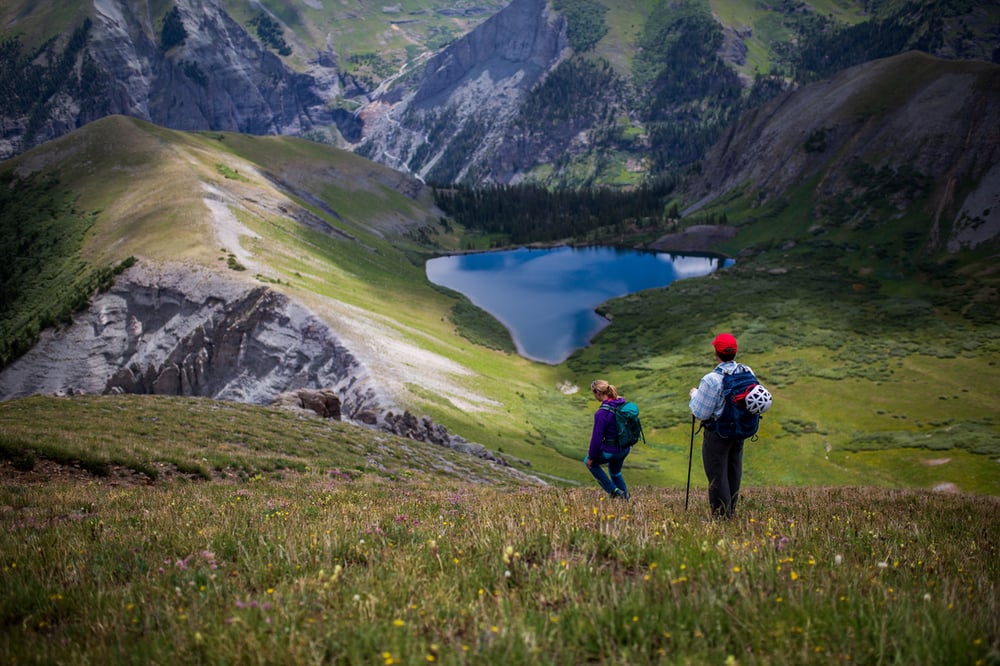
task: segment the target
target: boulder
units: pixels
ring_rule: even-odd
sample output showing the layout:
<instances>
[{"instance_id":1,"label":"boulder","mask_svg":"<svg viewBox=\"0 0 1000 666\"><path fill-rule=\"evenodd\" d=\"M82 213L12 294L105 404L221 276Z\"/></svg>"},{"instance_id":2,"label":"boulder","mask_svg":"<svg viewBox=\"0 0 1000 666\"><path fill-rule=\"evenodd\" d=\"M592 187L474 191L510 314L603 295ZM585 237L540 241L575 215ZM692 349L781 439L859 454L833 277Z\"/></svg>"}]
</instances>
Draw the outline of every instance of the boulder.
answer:
<instances>
[{"instance_id":1,"label":"boulder","mask_svg":"<svg viewBox=\"0 0 1000 666\"><path fill-rule=\"evenodd\" d=\"M308 389L305 388L279 394L272 403L273 406L309 410L322 417L341 421L341 401L335 390L330 388L318 389Z\"/></svg>"}]
</instances>

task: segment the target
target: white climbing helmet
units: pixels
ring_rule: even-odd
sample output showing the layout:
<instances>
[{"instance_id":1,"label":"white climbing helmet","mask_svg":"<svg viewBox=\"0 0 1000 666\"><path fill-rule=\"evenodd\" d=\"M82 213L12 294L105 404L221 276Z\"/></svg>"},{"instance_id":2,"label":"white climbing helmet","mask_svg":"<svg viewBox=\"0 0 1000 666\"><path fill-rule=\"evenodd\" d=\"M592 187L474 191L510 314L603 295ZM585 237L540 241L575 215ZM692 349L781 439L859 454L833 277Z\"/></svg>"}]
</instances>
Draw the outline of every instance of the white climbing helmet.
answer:
<instances>
[{"instance_id":1,"label":"white climbing helmet","mask_svg":"<svg viewBox=\"0 0 1000 666\"><path fill-rule=\"evenodd\" d=\"M764 386L757 384L745 397L746 408L750 412L758 415L764 413L771 407L772 401L772 397L770 393Z\"/></svg>"}]
</instances>

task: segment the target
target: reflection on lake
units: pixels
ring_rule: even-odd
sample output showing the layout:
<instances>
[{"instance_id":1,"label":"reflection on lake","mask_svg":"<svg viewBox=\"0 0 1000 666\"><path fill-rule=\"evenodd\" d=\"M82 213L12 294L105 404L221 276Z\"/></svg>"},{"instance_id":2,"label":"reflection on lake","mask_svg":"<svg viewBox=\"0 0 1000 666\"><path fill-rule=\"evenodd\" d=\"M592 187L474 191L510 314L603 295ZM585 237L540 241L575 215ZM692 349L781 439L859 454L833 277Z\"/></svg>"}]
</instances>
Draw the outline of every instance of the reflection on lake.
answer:
<instances>
[{"instance_id":1,"label":"reflection on lake","mask_svg":"<svg viewBox=\"0 0 1000 666\"><path fill-rule=\"evenodd\" d=\"M462 293L476 305L491 314L508 328L520 354L529 359L549 363L559 363L584 345L609 322L593 311L604 301L646 289L665 286L678 279L706 275L733 262L716 257L692 256L624 250L602 247L575 248L560 247L552 249L523 249L439 257L426 262L426 270L429 281Z\"/></svg>"}]
</instances>

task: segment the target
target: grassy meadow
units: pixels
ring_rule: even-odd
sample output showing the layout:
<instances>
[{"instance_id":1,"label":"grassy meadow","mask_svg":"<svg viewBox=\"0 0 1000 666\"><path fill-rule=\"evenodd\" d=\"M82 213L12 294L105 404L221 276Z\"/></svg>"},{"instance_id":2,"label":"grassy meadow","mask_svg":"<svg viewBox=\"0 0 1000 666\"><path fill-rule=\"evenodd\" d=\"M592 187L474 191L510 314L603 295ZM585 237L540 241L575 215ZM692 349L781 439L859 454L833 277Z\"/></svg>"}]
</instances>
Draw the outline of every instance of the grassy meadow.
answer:
<instances>
[{"instance_id":1,"label":"grassy meadow","mask_svg":"<svg viewBox=\"0 0 1000 666\"><path fill-rule=\"evenodd\" d=\"M759 485L749 473L736 519L712 522L697 462L691 492L631 482L632 502L609 501L597 487L550 487L465 454L291 411L201 399L142 396L36 397L0 402L0 662L5 663L363 663L756 664L849 663L1000 664L1000 528L997 496L868 487Z\"/></svg>"},{"instance_id":2,"label":"grassy meadow","mask_svg":"<svg viewBox=\"0 0 1000 666\"><path fill-rule=\"evenodd\" d=\"M763 208L736 195L715 209L741 230L734 241L717 249L738 258L727 271L610 301L600 309L613 323L557 367L534 363L514 355L506 331L462 297L426 282L424 260L467 245L463 230L440 223L428 193L388 169L324 145L292 138L175 132L130 119L109 117L0 165L7 236L36 232L18 252L38 258L5 280L3 338L62 320L121 262L205 265L287 294L320 314L358 351L371 330L415 353L388 360L409 374L391 398L505 459L507 466L364 428L264 407L193 399L135 396L32 397L0 403L0 663L355 663L1000 664L1000 411L1000 317L994 245L953 257L926 252L927 219L880 212L862 220L816 219L810 186ZM747 444L742 506L732 522L711 522L696 443L689 498L685 493L692 434L686 393L713 364L709 342L723 329L739 337L742 357L776 396L756 441ZM481 18L409 21L427 3L404 2L336 17L354 31L338 36L349 72L360 77L386 77L419 56L411 30L448 40ZM606 501L582 463L596 406L585 388L601 376L641 406L648 441L630 456L624 472L635 497L627 504ZM724 19L755 28L747 68L770 63L765 42L785 29L730 0L710 3ZM629 1L609 12L610 31L599 50L625 68L643 3ZM325 44L327 14L308 6L281 16L311 43ZM70 13L52 10L25 27L30 37L69 22ZM245 22L258 13L257 3L227 2Z\"/></svg>"},{"instance_id":3,"label":"grassy meadow","mask_svg":"<svg viewBox=\"0 0 1000 666\"><path fill-rule=\"evenodd\" d=\"M215 405L222 417L193 417L211 401L170 401L175 410L188 413L186 437L170 448L171 467L211 465L210 481L195 473L160 474L156 482L111 468L104 477L38 464L4 465L0 494L0 662L13 664L84 663L316 663L791 664L816 663L1000 664L1000 533L997 498L914 490L746 487L737 517L731 522L709 521L703 492L693 491L687 510L684 489L635 488L631 502L612 502L595 488L571 489L512 483L470 484L460 476L427 471L419 455L397 457L384 466L353 463L357 440L316 419L301 420L304 452L285 427L267 445L270 456L312 460L308 465L258 463L257 469L236 467L235 443L218 441L217 433L247 408ZM132 398L102 398L91 409L147 411L152 405ZM20 440L46 442L45 423L20 427ZM41 407L16 401L0 410L7 433L11 410ZM106 455L124 460L141 454L123 446ZM251 435L241 444L249 449L266 435Z\"/></svg>"}]
</instances>

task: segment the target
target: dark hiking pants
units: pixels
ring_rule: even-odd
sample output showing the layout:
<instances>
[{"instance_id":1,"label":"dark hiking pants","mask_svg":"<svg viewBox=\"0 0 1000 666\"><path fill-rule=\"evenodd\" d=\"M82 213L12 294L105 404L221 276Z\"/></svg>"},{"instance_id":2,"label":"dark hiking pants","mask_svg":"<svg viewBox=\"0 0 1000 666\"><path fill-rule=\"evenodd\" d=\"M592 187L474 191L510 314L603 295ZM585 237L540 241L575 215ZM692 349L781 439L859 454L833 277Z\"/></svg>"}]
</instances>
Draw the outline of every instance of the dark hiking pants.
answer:
<instances>
[{"instance_id":1,"label":"dark hiking pants","mask_svg":"<svg viewBox=\"0 0 1000 666\"><path fill-rule=\"evenodd\" d=\"M709 501L713 515L718 517L731 518L735 509L741 482L744 439L724 438L713 431L705 430L703 436L702 455L704 468L708 482Z\"/></svg>"}]
</instances>

